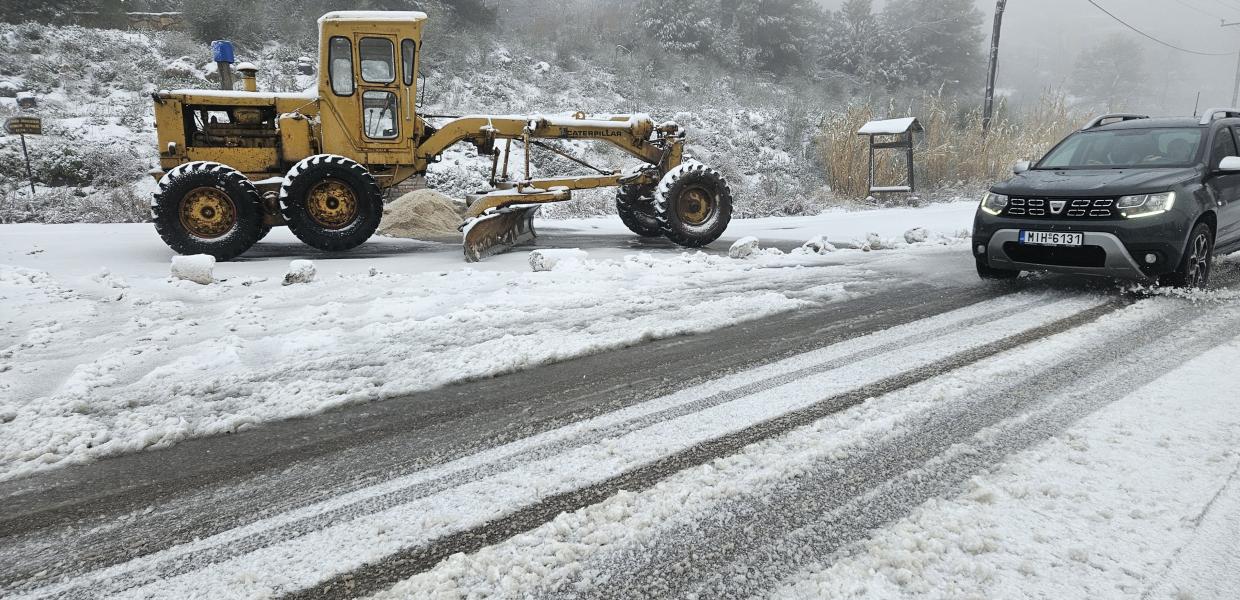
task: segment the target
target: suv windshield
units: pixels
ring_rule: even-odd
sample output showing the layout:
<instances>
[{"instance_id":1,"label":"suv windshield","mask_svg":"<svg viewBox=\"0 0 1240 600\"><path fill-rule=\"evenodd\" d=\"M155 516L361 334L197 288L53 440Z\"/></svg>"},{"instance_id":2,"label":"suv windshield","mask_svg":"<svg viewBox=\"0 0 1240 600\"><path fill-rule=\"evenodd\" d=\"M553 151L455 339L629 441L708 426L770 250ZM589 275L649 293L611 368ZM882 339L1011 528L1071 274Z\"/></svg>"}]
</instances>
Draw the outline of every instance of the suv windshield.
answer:
<instances>
[{"instance_id":1,"label":"suv windshield","mask_svg":"<svg viewBox=\"0 0 1240 600\"><path fill-rule=\"evenodd\" d=\"M1176 128L1123 129L1104 131L1086 131L1073 134L1049 152L1037 165L1036 169L1099 169L1178 167L1190 166L1198 154L1202 139L1203 129L1192 127Z\"/></svg>"}]
</instances>

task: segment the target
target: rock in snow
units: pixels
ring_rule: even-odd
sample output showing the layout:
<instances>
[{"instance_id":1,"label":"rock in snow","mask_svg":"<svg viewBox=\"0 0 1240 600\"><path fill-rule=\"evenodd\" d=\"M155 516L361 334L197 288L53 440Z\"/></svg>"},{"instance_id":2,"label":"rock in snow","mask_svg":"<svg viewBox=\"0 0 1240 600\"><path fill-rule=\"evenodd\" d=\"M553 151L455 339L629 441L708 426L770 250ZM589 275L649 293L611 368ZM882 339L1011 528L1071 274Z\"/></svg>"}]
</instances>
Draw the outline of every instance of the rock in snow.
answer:
<instances>
[{"instance_id":1,"label":"rock in snow","mask_svg":"<svg viewBox=\"0 0 1240 600\"><path fill-rule=\"evenodd\" d=\"M303 283L309 283L313 281L316 275L316 268L313 262L308 260L295 260L290 263L289 271L285 274L283 282L284 286Z\"/></svg>"},{"instance_id":2,"label":"rock in snow","mask_svg":"<svg viewBox=\"0 0 1240 600\"><path fill-rule=\"evenodd\" d=\"M911 244L925 242L928 238L928 231L922 227L917 227L910 229L904 233L904 238L907 243Z\"/></svg>"},{"instance_id":3,"label":"rock in snow","mask_svg":"<svg viewBox=\"0 0 1240 600\"><path fill-rule=\"evenodd\" d=\"M183 256L174 256L171 261L171 276L175 279L186 280L205 285L214 283L213 270L216 263L215 257L203 254Z\"/></svg>"},{"instance_id":4,"label":"rock in snow","mask_svg":"<svg viewBox=\"0 0 1240 600\"><path fill-rule=\"evenodd\" d=\"M558 265L583 262L588 258L588 253L579 249L546 249L531 251L528 259L532 270L536 272L551 271Z\"/></svg>"},{"instance_id":5,"label":"rock in snow","mask_svg":"<svg viewBox=\"0 0 1240 600\"><path fill-rule=\"evenodd\" d=\"M736 259L741 259L746 258L756 253L759 249L760 242L758 238L753 236L748 236L740 239L733 243L729 250L729 257Z\"/></svg>"},{"instance_id":6,"label":"rock in snow","mask_svg":"<svg viewBox=\"0 0 1240 600\"><path fill-rule=\"evenodd\" d=\"M818 236L805 242L802 246L803 249L814 254L825 254L836 251L837 247L827 240L825 236Z\"/></svg>"}]
</instances>

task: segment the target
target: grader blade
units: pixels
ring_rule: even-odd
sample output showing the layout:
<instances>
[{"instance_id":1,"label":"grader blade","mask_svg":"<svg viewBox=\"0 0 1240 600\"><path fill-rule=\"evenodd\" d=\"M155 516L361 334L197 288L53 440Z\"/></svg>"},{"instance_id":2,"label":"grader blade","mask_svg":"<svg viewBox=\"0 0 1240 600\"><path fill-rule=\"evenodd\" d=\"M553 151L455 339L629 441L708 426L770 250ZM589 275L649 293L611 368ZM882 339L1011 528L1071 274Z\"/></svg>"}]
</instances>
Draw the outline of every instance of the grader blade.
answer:
<instances>
[{"instance_id":1,"label":"grader blade","mask_svg":"<svg viewBox=\"0 0 1240 600\"><path fill-rule=\"evenodd\" d=\"M489 256L505 252L515 246L535 240L536 235L533 225L533 219L540 207L532 206L529 207L515 207L477 217L467 222L463 228L464 234L463 244L466 262L477 262Z\"/></svg>"}]
</instances>

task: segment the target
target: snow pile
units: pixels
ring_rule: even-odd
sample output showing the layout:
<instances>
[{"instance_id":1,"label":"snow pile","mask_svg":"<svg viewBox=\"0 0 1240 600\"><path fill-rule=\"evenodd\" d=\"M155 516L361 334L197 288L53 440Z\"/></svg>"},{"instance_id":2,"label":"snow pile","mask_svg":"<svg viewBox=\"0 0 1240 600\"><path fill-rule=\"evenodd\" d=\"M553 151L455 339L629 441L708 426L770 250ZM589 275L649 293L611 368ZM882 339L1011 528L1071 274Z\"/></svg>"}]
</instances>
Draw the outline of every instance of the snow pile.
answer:
<instances>
[{"instance_id":1,"label":"snow pile","mask_svg":"<svg viewBox=\"0 0 1240 600\"><path fill-rule=\"evenodd\" d=\"M867 234L865 242L860 248L865 251L880 250L894 249L895 245L889 242L877 233L872 232Z\"/></svg>"},{"instance_id":2,"label":"snow pile","mask_svg":"<svg viewBox=\"0 0 1240 600\"><path fill-rule=\"evenodd\" d=\"M837 246L833 244L824 236L818 236L806 241L801 247L803 252L815 254L828 254L837 250Z\"/></svg>"},{"instance_id":3,"label":"snow pile","mask_svg":"<svg viewBox=\"0 0 1240 600\"><path fill-rule=\"evenodd\" d=\"M383 217L377 232L384 236L450 243L459 243L462 235L458 229L464 217L464 205L434 190L422 189L406 194L385 207Z\"/></svg>"},{"instance_id":4,"label":"snow pile","mask_svg":"<svg viewBox=\"0 0 1240 600\"><path fill-rule=\"evenodd\" d=\"M729 249L729 257L735 259L740 259L747 258L755 254L759 249L760 241L757 237L751 236L746 236L733 243Z\"/></svg>"},{"instance_id":5,"label":"snow pile","mask_svg":"<svg viewBox=\"0 0 1240 600\"><path fill-rule=\"evenodd\" d=\"M290 263L290 266L283 279L282 285L286 286L313 282L316 275L316 268L314 262L307 260L295 260Z\"/></svg>"},{"instance_id":6,"label":"snow pile","mask_svg":"<svg viewBox=\"0 0 1240 600\"><path fill-rule=\"evenodd\" d=\"M204 285L214 283L213 270L216 264L216 258L210 255L200 254L199 255L175 256L171 258L171 276L175 279L189 281Z\"/></svg>"},{"instance_id":7,"label":"snow pile","mask_svg":"<svg viewBox=\"0 0 1240 600\"><path fill-rule=\"evenodd\" d=\"M904 239L908 244L921 243L927 241L929 234L927 230L923 227L917 227L910 229L904 233Z\"/></svg>"},{"instance_id":8,"label":"snow pile","mask_svg":"<svg viewBox=\"0 0 1240 600\"><path fill-rule=\"evenodd\" d=\"M532 271L537 272L550 271L560 266L579 265L588 259L588 253L579 249L543 249L530 252L528 261Z\"/></svg>"}]
</instances>

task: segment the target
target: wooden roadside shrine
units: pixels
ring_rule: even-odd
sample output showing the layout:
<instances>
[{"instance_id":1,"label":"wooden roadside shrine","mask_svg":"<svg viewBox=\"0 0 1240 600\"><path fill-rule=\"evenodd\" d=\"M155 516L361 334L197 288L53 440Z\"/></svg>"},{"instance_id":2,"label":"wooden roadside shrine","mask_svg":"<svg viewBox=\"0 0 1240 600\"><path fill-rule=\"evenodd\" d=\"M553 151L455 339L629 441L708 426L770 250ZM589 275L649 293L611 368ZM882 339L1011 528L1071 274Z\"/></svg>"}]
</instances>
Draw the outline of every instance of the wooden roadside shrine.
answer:
<instances>
[{"instance_id":1,"label":"wooden roadside shrine","mask_svg":"<svg viewBox=\"0 0 1240 600\"><path fill-rule=\"evenodd\" d=\"M911 193L915 191L914 159L914 135L925 131L916 117L869 121L856 133L869 137L868 193ZM903 150L906 156L907 175L906 179L907 185L887 186L876 186L877 161L876 152L880 150Z\"/></svg>"}]
</instances>

